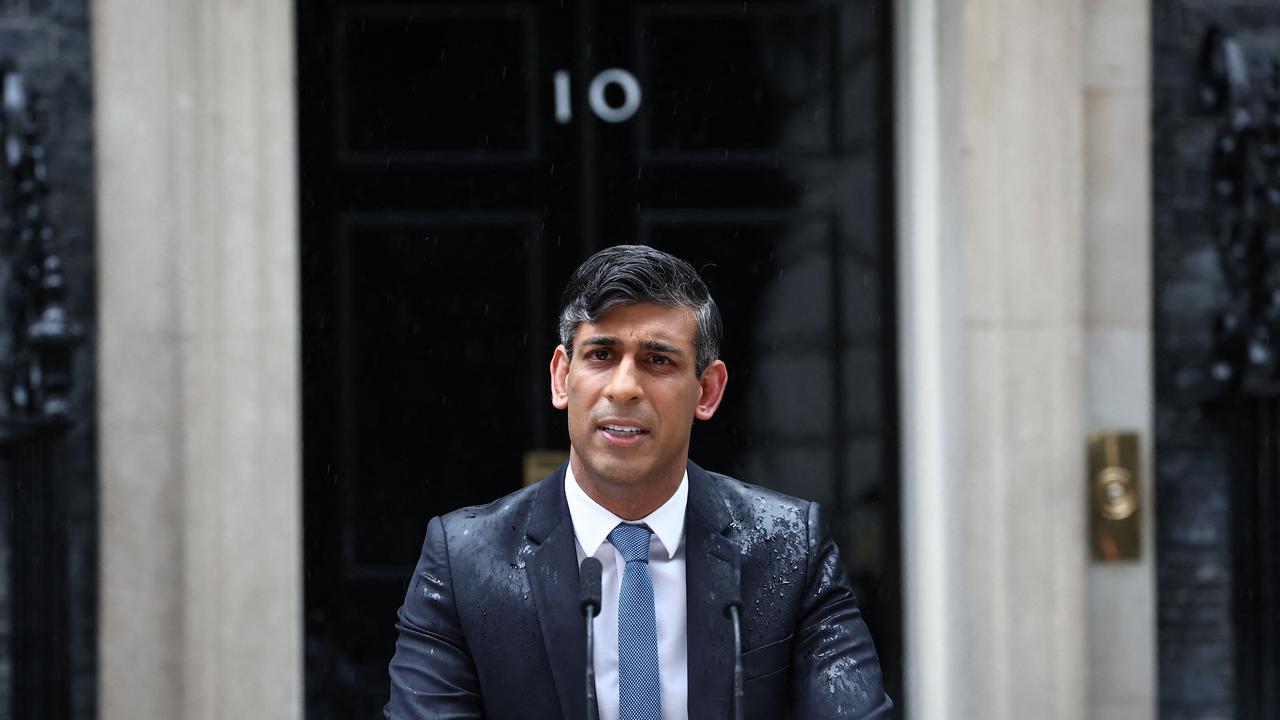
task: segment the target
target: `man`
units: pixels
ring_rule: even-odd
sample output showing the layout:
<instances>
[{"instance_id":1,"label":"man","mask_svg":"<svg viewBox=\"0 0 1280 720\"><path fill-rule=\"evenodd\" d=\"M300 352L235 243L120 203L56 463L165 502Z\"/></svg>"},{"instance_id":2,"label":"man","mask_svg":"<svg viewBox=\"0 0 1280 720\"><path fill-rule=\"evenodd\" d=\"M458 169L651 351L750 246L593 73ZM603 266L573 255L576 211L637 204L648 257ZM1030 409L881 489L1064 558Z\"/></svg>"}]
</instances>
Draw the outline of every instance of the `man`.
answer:
<instances>
[{"instance_id":1,"label":"man","mask_svg":"<svg viewBox=\"0 0 1280 720\"><path fill-rule=\"evenodd\" d=\"M384 712L388 718L585 718L585 621L579 610L579 563L589 555L602 561L602 607L593 624L596 689L601 720L730 718L733 687L733 625L726 612L726 588L741 588L745 715L752 718L888 718L892 705L883 691L877 655L817 506L703 470L687 459L692 422L713 417L727 385L727 368L718 357L721 329L719 311L698 274L683 260L643 246L618 246L599 252L577 269L565 290L559 337L550 365L552 405L568 412L570 462L542 481L483 507L465 508L430 521L422 553L400 612L396 653L390 664L391 698Z\"/></svg>"}]
</instances>

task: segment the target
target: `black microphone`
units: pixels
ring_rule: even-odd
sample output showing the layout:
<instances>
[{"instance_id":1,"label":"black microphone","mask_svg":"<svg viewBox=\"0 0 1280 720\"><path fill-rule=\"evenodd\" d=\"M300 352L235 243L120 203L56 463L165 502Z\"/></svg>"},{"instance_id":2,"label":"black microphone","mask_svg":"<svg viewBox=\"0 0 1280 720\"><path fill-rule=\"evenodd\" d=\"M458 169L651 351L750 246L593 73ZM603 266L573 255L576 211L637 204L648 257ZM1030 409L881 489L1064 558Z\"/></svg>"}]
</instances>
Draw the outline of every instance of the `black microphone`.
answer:
<instances>
[{"instance_id":1,"label":"black microphone","mask_svg":"<svg viewBox=\"0 0 1280 720\"><path fill-rule=\"evenodd\" d=\"M733 622L734 652L733 707L733 720L744 720L744 702L741 624L740 614L744 605L738 583L725 579L721 594L726 612Z\"/></svg>"},{"instance_id":2,"label":"black microphone","mask_svg":"<svg viewBox=\"0 0 1280 720\"><path fill-rule=\"evenodd\" d=\"M601 586L602 565L599 560L593 557L588 557L580 564L580 609L585 617L586 629L586 656L585 671L586 687L585 692L587 720L598 720L598 712L593 661L593 618L600 611L602 591Z\"/></svg>"}]
</instances>

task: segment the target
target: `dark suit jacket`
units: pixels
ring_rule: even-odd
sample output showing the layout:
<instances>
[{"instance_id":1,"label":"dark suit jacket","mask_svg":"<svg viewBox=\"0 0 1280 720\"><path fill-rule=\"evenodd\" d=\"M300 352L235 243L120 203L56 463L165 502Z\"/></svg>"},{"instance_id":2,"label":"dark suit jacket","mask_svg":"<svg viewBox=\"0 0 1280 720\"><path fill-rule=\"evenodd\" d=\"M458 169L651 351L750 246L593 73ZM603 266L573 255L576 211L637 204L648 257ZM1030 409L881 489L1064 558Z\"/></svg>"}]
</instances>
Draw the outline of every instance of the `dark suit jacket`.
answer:
<instances>
[{"instance_id":1,"label":"dark suit jacket","mask_svg":"<svg viewBox=\"0 0 1280 720\"><path fill-rule=\"evenodd\" d=\"M384 716L398 720L429 718L585 718L585 626L578 607L579 583L574 533L564 494L563 466L545 480L484 506L465 508L430 521L422 552L398 618L399 639L390 667L391 693ZM690 462L685 534L689 718L705 720L730 717L733 668L732 625L716 592L717 579L740 577L743 602L744 702L748 718L888 718L893 705L883 691L878 659L831 538L821 522L817 505L707 472Z\"/></svg>"}]
</instances>

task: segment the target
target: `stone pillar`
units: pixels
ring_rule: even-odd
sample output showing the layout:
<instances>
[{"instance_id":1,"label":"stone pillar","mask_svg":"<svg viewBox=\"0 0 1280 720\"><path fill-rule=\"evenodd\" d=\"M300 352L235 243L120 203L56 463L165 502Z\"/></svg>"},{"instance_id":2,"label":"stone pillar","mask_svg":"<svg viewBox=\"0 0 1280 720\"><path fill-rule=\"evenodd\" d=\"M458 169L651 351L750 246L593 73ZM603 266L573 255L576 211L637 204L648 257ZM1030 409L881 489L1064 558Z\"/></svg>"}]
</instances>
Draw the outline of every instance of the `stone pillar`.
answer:
<instances>
[{"instance_id":1,"label":"stone pillar","mask_svg":"<svg viewBox=\"0 0 1280 720\"><path fill-rule=\"evenodd\" d=\"M95 0L92 5L98 203L100 348L99 375L101 526L99 716L105 720L132 718L297 718L302 712L301 565L299 462L296 147L292 4L284 0L203 3L198 0Z\"/></svg>"},{"instance_id":2,"label":"stone pillar","mask_svg":"<svg viewBox=\"0 0 1280 720\"><path fill-rule=\"evenodd\" d=\"M914 718L1071 719L1086 717L1085 614L1084 320L1082 0L924 0L898 5L900 292L902 345L904 562L907 598L907 704Z\"/></svg>"},{"instance_id":3,"label":"stone pillar","mask_svg":"<svg viewBox=\"0 0 1280 720\"><path fill-rule=\"evenodd\" d=\"M1151 9L1149 0L1090 0L1085 8L1085 116L1086 362L1086 417L1089 429L1138 430L1141 446L1141 554L1137 561L1091 563L1088 570L1088 601L1089 717L1099 720L1153 720L1156 716L1156 644L1154 506L1153 424L1151 188Z\"/></svg>"}]
</instances>

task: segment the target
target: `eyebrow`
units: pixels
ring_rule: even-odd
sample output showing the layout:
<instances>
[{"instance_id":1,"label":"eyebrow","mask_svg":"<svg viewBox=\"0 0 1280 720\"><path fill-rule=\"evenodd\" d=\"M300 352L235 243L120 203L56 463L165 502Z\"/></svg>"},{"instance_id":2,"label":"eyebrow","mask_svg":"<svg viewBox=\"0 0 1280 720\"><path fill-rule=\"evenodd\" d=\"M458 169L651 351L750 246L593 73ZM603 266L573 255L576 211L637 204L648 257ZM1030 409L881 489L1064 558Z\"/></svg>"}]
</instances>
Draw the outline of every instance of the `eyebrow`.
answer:
<instances>
[{"instance_id":1,"label":"eyebrow","mask_svg":"<svg viewBox=\"0 0 1280 720\"><path fill-rule=\"evenodd\" d=\"M645 340L640 343L642 348L653 351L676 355L679 356L684 356L684 353L679 349L673 346L663 342L654 340Z\"/></svg>"},{"instance_id":2,"label":"eyebrow","mask_svg":"<svg viewBox=\"0 0 1280 720\"><path fill-rule=\"evenodd\" d=\"M684 357L685 353L678 348L667 343L655 340L643 340L639 345L644 349ZM581 347L596 346L606 346L611 347L619 344L618 338L607 336L597 336L584 339L580 345Z\"/></svg>"},{"instance_id":3,"label":"eyebrow","mask_svg":"<svg viewBox=\"0 0 1280 720\"><path fill-rule=\"evenodd\" d=\"M587 338L579 344L583 347L592 345L609 346L614 346L618 344L618 340L616 338L607 336L597 336Z\"/></svg>"}]
</instances>

